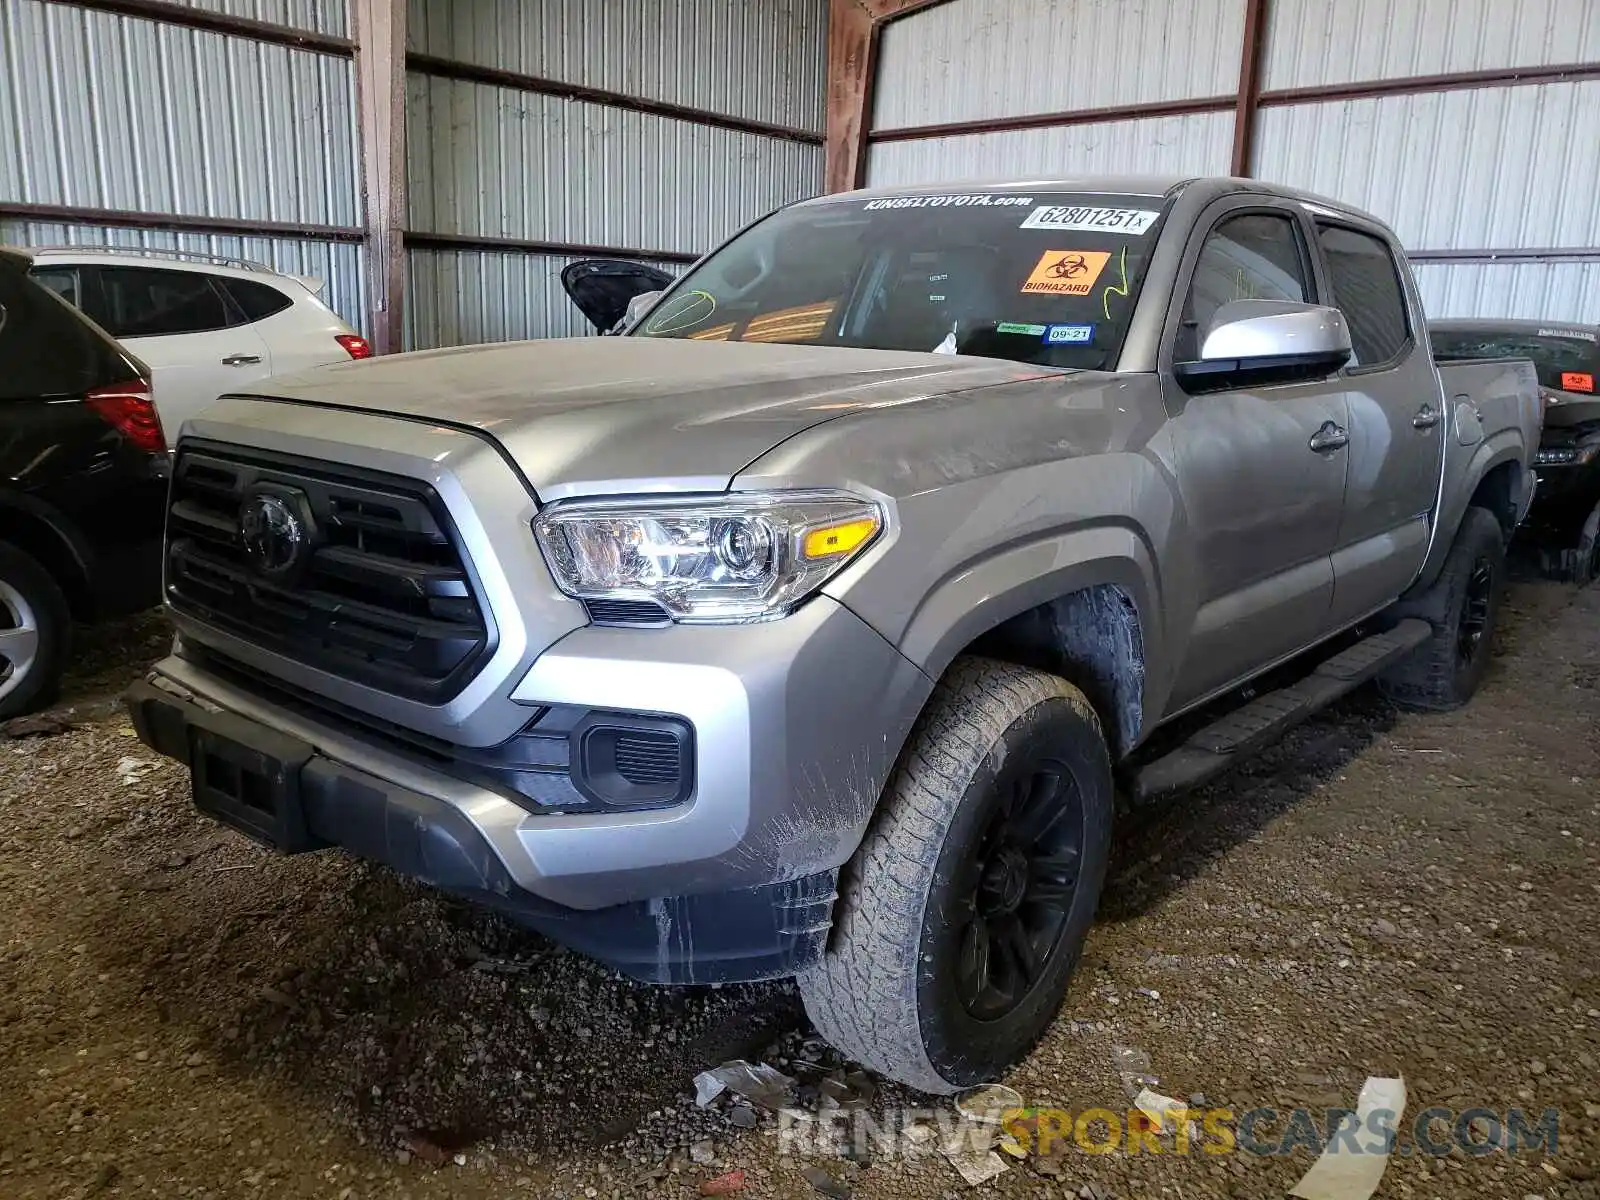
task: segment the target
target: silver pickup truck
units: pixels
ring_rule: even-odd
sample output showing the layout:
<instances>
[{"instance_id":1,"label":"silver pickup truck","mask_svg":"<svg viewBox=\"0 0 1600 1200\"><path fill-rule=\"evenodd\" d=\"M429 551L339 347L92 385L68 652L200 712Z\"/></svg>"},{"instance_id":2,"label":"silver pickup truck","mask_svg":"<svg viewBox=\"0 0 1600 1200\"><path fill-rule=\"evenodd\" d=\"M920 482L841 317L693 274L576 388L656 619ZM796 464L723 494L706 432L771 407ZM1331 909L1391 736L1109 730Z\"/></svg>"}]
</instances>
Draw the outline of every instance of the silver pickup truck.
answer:
<instances>
[{"instance_id":1,"label":"silver pickup truck","mask_svg":"<svg viewBox=\"0 0 1600 1200\"><path fill-rule=\"evenodd\" d=\"M686 272L624 336L461 348L324 368L219 403L183 427L170 497L165 589L178 640L128 701L142 740L190 765L199 809L287 853L335 845L487 904L645 981L692 983L796 976L815 1025L844 1052L898 1080L936 1094L995 1077L1027 1051L1058 1009L1105 880L1114 804L1191 788L1359 683L1378 677L1401 702L1440 709L1467 701L1487 666L1508 538L1529 504L1540 404L1530 363L1486 362L1434 369L1415 286L1393 233L1372 218L1332 202L1244 180L1104 178L841 194L788 207L755 224Z\"/></svg>"}]
</instances>

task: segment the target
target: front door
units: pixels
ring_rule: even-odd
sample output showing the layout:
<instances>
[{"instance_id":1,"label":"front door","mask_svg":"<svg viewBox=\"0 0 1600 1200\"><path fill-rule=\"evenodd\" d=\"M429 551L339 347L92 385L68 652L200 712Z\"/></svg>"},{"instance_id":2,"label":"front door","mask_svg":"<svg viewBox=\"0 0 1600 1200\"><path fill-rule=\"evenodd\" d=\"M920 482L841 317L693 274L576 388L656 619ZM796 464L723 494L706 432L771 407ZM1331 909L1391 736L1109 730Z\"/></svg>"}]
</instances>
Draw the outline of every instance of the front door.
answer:
<instances>
[{"instance_id":1,"label":"front door","mask_svg":"<svg viewBox=\"0 0 1600 1200\"><path fill-rule=\"evenodd\" d=\"M1339 525L1345 481L1348 415L1342 390L1325 382L1299 382L1189 395L1164 371L1178 488L1184 508L1175 536L1187 553L1187 573L1195 582L1191 597L1178 599L1189 629L1172 696L1175 708L1190 704L1320 639L1326 628L1333 589L1331 555ZM1254 201L1232 201L1212 221L1197 251L1191 244L1186 298L1171 339L1171 362L1196 360L1217 308L1239 299L1318 301L1304 225L1296 213Z\"/></svg>"},{"instance_id":2,"label":"front door","mask_svg":"<svg viewBox=\"0 0 1600 1200\"><path fill-rule=\"evenodd\" d=\"M272 373L271 351L262 337L227 300L211 275L196 271L118 265L84 269L98 274L98 287L84 285L86 311L150 367L153 399L170 446L176 443L182 423L214 402L221 394L243 390Z\"/></svg>"},{"instance_id":3,"label":"front door","mask_svg":"<svg viewBox=\"0 0 1600 1200\"><path fill-rule=\"evenodd\" d=\"M1317 239L1333 302L1344 312L1354 353L1343 374L1350 419L1350 445L1344 509L1333 557L1335 585L1331 625L1343 626L1357 621L1398 597L1416 577L1428 552L1431 514L1437 501L1447 420L1437 377L1419 331L1413 330L1400 270L1389 242L1375 231L1318 218Z\"/></svg>"}]
</instances>

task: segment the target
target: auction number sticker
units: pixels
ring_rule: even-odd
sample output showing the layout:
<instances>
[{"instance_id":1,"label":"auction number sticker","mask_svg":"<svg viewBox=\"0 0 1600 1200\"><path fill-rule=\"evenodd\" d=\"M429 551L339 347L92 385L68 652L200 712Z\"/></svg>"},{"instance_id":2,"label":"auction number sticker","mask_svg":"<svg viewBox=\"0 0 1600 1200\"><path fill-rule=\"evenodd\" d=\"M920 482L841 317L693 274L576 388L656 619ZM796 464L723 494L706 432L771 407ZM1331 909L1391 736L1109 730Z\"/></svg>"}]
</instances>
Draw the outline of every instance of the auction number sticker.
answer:
<instances>
[{"instance_id":1,"label":"auction number sticker","mask_svg":"<svg viewBox=\"0 0 1600 1200\"><path fill-rule=\"evenodd\" d=\"M1022 223L1021 228L1043 229L1065 231L1099 231L1126 234L1136 236L1143 235L1159 218L1159 212L1146 210L1073 206L1042 206L1035 209Z\"/></svg>"},{"instance_id":2,"label":"auction number sticker","mask_svg":"<svg viewBox=\"0 0 1600 1200\"><path fill-rule=\"evenodd\" d=\"M1108 251L1048 250L1044 253L1020 289L1024 293L1040 293L1077 296L1087 295L1112 255Z\"/></svg>"}]
</instances>

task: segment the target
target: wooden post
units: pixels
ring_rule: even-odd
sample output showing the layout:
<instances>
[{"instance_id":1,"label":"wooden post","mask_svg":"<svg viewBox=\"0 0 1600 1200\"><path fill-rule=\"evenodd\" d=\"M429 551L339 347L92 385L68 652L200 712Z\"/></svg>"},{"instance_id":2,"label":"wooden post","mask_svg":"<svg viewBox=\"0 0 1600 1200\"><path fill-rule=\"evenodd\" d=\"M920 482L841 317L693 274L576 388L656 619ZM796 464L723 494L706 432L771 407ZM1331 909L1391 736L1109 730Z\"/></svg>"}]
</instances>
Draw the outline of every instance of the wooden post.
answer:
<instances>
[{"instance_id":1,"label":"wooden post","mask_svg":"<svg viewBox=\"0 0 1600 1200\"><path fill-rule=\"evenodd\" d=\"M406 0L355 0L352 11L356 36L355 63L359 119L367 281L368 323L376 353L394 353L403 348L403 311L405 276L404 228L406 220L405 81Z\"/></svg>"},{"instance_id":2,"label":"wooden post","mask_svg":"<svg viewBox=\"0 0 1600 1200\"><path fill-rule=\"evenodd\" d=\"M1260 71L1263 49L1265 43L1269 0L1247 0L1242 42L1241 61L1235 113L1234 134L1230 171L1235 176L1248 176L1252 173L1254 138L1260 92Z\"/></svg>"},{"instance_id":3,"label":"wooden post","mask_svg":"<svg viewBox=\"0 0 1600 1200\"><path fill-rule=\"evenodd\" d=\"M949 0L830 0L827 73L827 101L825 121L825 190L831 193L861 187L865 181L867 133L876 71L877 45L884 23Z\"/></svg>"}]
</instances>

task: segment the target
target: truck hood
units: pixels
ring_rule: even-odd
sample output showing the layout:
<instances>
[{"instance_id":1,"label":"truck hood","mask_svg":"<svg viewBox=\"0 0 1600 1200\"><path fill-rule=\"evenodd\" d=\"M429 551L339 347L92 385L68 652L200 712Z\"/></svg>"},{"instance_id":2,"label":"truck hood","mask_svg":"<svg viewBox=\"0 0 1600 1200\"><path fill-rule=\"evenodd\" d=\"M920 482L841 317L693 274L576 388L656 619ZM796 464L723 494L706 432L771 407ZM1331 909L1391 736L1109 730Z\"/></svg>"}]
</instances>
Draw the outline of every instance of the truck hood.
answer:
<instances>
[{"instance_id":1,"label":"truck hood","mask_svg":"<svg viewBox=\"0 0 1600 1200\"><path fill-rule=\"evenodd\" d=\"M474 427L500 442L544 500L609 493L722 490L744 466L798 432L854 412L1059 373L1001 360L919 353L828 347L621 337L547 340L428 351L333 365L264 382L254 395Z\"/></svg>"}]
</instances>

